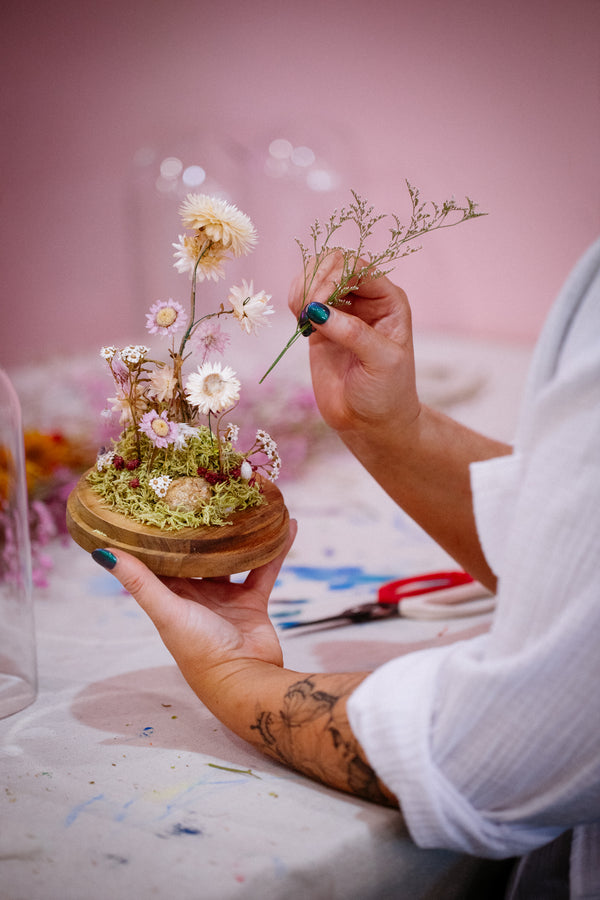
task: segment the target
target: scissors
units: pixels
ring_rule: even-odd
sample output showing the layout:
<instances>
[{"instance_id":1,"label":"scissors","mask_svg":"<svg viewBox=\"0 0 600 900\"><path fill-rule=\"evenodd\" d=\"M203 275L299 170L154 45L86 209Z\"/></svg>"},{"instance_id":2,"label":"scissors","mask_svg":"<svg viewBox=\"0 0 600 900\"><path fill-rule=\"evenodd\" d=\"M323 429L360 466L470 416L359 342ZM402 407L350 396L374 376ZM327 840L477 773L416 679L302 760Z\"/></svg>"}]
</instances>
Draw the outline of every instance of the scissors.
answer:
<instances>
[{"instance_id":1,"label":"scissors","mask_svg":"<svg viewBox=\"0 0 600 900\"><path fill-rule=\"evenodd\" d=\"M494 595L464 571L437 571L392 581L381 586L378 591L378 600L351 607L337 614L308 621L296 620L279 623L279 628L286 629L330 623L357 624L391 618L397 616L418 619L454 618L486 613L492 611L496 605Z\"/></svg>"}]
</instances>

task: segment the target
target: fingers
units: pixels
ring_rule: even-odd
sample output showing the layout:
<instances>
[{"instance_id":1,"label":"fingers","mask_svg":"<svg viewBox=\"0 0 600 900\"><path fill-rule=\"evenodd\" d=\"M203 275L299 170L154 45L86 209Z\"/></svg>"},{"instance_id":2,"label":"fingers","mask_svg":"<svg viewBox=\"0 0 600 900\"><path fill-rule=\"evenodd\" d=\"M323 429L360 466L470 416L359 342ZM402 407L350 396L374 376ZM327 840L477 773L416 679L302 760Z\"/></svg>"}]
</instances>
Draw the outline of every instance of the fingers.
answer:
<instances>
[{"instance_id":1,"label":"fingers","mask_svg":"<svg viewBox=\"0 0 600 900\"><path fill-rule=\"evenodd\" d=\"M166 585L139 560L129 554L119 550L98 550L91 553L94 560L110 570L127 592L133 596L140 606L149 616L159 630L170 620L180 600Z\"/></svg>"},{"instance_id":2,"label":"fingers","mask_svg":"<svg viewBox=\"0 0 600 900\"><path fill-rule=\"evenodd\" d=\"M131 594L152 620L159 631L173 621L178 612L182 612L186 601L171 590L168 585L150 571L144 563L129 554L122 551L101 549L93 551L92 556L97 563L110 570L127 592ZM274 585L282 565L294 541L297 531L297 522L291 519L286 542L280 554L272 561L250 572L246 579L244 586L263 594L266 601ZM216 578L203 579L203 582L229 583L229 575Z\"/></svg>"},{"instance_id":3,"label":"fingers","mask_svg":"<svg viewBox=\"0 0 600 900\"><path fill-rule=\"evenodd\" d=\"M398 363L403 347L396 340L392 340L366 323L359 317L345 313L332 307L318 305L315 310L310 304L308 310L307 316L315 326L319 335L350 352L368 369L374 370L385 369Z\"/></svg>"},{"instance_id":4,"label":"fingers","mask_svg":"<svg viewBox=\"0 0 600 900\"><path fill-rule=\"evenodd\" d=\"M297 319L307 302L314 301L326 304L343 275L343 257L341 252L337 251L332 253L321 262L313 279L309 285L305 285L304 274L299 274L291 283L288 300L288 306ZM351 298L360 297L372 300L376 299L384 301L391 298L398 293L404 294L385 275L377 278L365 275L358 286L351 290ZM369 264L366 260L358 259L356 263L356 269L363 269ZM307 269L311 270L310 262ZM351 279L350 286L354 283Z\"/></svg>"}]
</instances>

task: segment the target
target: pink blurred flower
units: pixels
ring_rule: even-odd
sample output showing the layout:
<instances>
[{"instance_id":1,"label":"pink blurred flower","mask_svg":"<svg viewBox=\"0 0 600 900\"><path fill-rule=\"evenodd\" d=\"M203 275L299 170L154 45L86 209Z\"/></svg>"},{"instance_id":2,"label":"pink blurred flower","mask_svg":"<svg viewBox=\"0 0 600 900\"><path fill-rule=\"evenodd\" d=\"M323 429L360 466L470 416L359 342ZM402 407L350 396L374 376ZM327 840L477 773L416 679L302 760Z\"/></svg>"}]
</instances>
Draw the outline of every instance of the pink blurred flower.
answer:
<instances>
[{"instance_id":1,"label":"pink blurred flower","mask_svg":"<svg viewBox=\"0 0 600 900\"><path fill-rule=\"evenodd\" d=\"M216 353L223 354L230 341L230 336L222 330L218 322L210 320L204 320L195 331L193 337L193 342L198 350L202 351L202 362L205 362L208 356L212 353Z\"/></svg>"}]
</instances>

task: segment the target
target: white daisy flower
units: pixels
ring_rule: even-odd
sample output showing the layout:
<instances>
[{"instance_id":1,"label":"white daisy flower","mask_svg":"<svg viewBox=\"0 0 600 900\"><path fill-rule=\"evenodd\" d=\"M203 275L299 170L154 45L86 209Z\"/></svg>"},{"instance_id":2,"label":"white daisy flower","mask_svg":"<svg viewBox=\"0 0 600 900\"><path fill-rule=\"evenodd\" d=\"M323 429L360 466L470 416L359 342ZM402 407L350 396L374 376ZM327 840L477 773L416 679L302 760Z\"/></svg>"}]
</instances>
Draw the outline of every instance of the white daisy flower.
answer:
<instances>
[{"instance_id":1,"label":"white daisy flower","mask_svg":"<svg viewBox=\"0 0 600 900\"><path fill-rule=\"evenodd\" d=\"M216 413L227 409L235 405L239 397L241 384L232 368L228 366L223 366L218 362L207 362L198 367L198 371L190 375L185 386L185 391L190 403L198 409L201 414Z\"/></svg>"},{"instance_id":2,"label":"white daisy flower","mask_svg":"<svg viewBox=\"0 0 600 900\"><path fill-rule=\"evenodd\" d=\"M202 194L189 194L180 207L180 213L184 224L188 229L200 232L202 236L232 252L234 256L246 255L252 249L257 240L257 235L251 220L235 206L221 199Z\"/></svg>"},{"instance_id":3,"label":"white daisy flower","mask_svg":"<svg viewBox=\"0 0 600 900\"><path fill-rule=\"evenodd\" d=\"M271 296L262 291L253 294L253 282L242 281L242 285L231 287L228 299L233 309L233 315L239 322L243 330L249 334L255 333L260 326L267 324L266 317L274 313L274 309L269 303Z\"/></svg>"}]
</instances>

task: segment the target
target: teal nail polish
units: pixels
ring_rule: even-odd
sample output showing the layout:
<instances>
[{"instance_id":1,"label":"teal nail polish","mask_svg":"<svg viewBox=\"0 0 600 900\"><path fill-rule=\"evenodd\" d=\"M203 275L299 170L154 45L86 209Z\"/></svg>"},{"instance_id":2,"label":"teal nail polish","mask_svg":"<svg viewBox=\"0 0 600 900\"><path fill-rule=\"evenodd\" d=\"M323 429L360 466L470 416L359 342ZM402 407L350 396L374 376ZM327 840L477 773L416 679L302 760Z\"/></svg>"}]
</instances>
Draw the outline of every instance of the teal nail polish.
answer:
<instances>
[{"instance_id":1,"label":"teal nail polish","mask_svg":"<svg viewBox=\"0 0 600 900\"><path fill-rule=\"evenodd\" d=\"M101 549L97 549L92 551L91 555L95 562L102 566L104 568L109 570L113 569L117 562L116 556L108 550Z\"/></svg>"},{"instance_id":2,"label":"teal nail polish","mask_svg":"<svg viewBox=\"0 0 600 900\"><path fill-rule=\"evenodd\" d=\"M314 301L307 305L306 310L306 315L310 321L316 324L323 324L329 318L330 312L329 308L324 304Z\"/></svg>"},{"instance_id":3,"label":"teal nail polish","mask_svg":"<svg viewBox=\"0 0 600 900\"><path fill-rule=\"evenodd\" d=\"M309 321L307 317L306 306L302 311L298 320L298 324L302 331L302 335L305 337L309 337L315 330L313 326Z\"/></svg>"}]
</instances>

